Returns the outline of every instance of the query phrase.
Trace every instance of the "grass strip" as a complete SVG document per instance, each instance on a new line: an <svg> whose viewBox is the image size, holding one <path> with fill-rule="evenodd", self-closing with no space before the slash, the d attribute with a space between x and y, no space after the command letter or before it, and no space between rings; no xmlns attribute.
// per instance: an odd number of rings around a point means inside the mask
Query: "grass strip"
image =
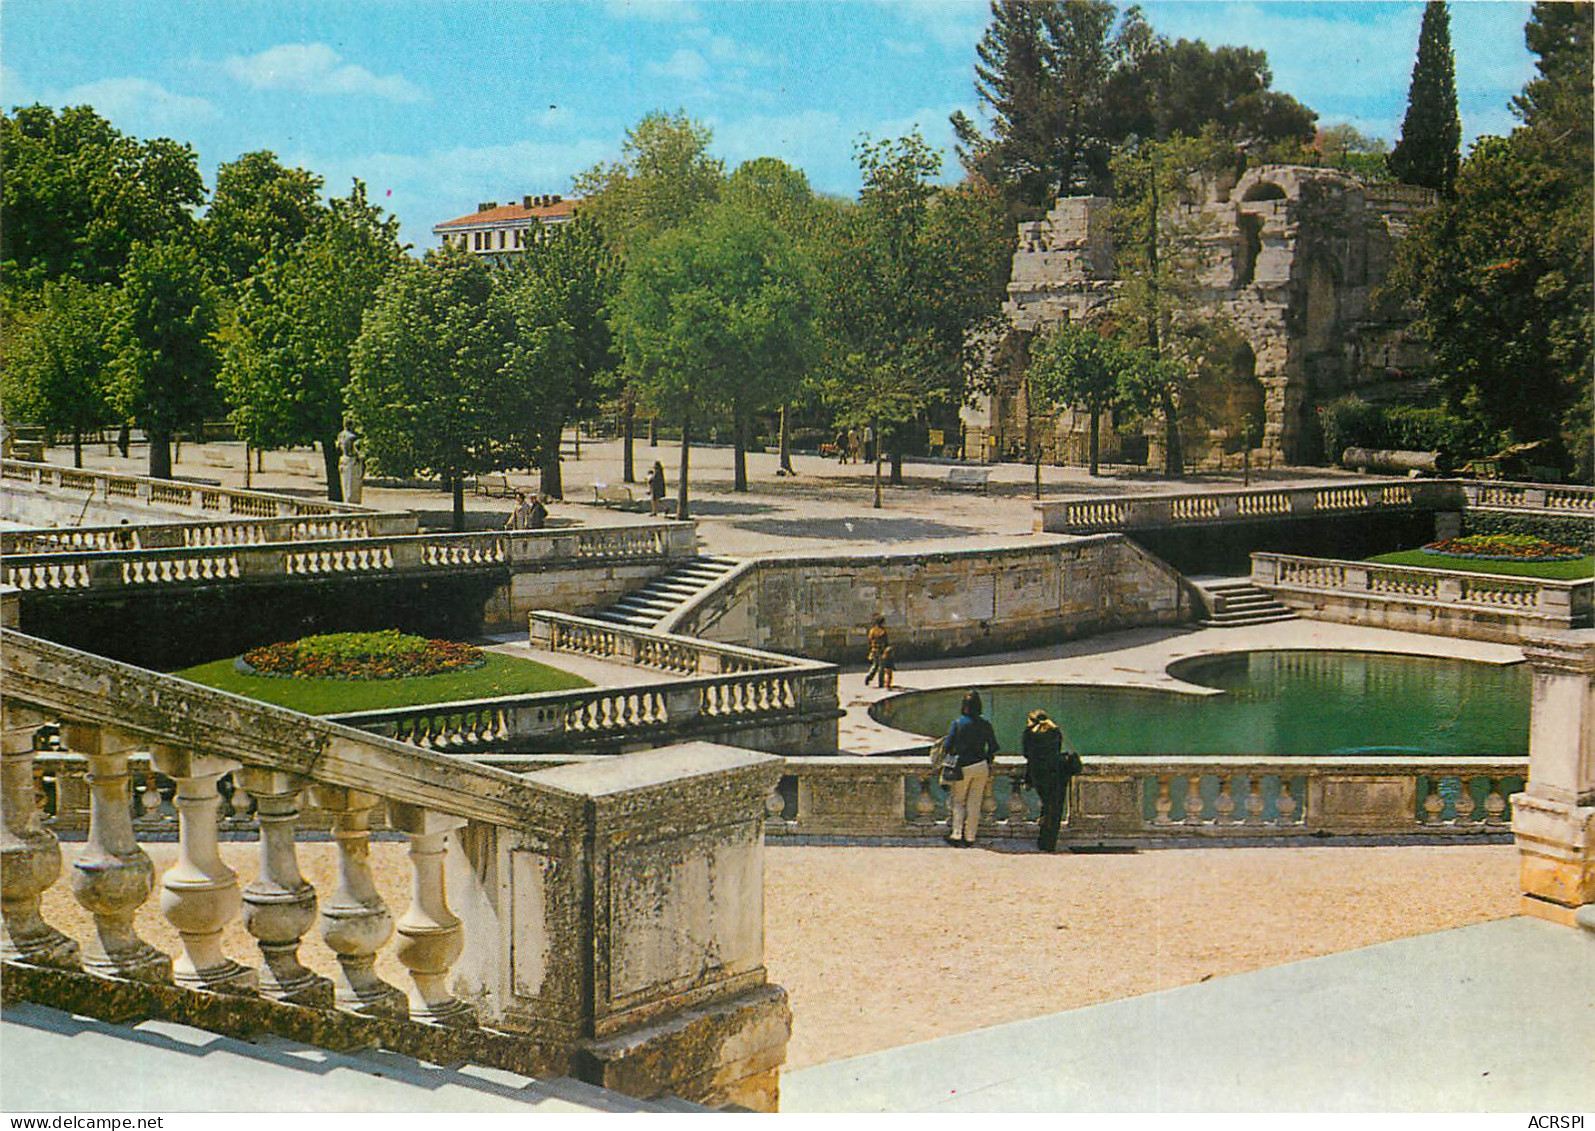
<svg viewBox="0 0 1595 1131"><path fill-rule="evenodd" d="M1526 577L1547 580L1584 580L1595 576L1595 555L1586 555L1581 558L1555 562L1522 562L1489 560L1428 553L1421 550L1408 550L1376 556L1366 560L1371 563Z"/></svg>

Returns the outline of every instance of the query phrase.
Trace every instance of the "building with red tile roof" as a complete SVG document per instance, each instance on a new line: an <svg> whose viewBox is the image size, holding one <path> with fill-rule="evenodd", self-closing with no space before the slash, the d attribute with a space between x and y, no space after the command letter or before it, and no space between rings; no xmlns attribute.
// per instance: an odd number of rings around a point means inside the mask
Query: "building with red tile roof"
<svg viewBox="0 0 1595 1131"><path fill-rule="evenodd" d="M476 254L487 255L512 254L523 250L542 233L571 221L580 202L566 199L557 194L525 195L519 204L499 205L497 201L482 202L475 213L435 225L432 230L445 244L462 247Z"/></svg>

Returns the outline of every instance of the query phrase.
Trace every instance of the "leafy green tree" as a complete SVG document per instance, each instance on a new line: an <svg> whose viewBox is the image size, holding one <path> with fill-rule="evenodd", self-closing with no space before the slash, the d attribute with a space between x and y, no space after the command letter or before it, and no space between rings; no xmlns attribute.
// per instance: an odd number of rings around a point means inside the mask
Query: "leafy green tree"
<svg viewBox="0 0 1595 1131"><path fill-rule="evenodd" d="M1121 384L1127 380L1132 361L1128 350L1113 339L1077 322L1065 321L1046 331L1033 350L1024 378L1032 413L1040 409L1081 408L1090 413L1089 466L1091 476L1098 476L1100 416L1114 408L1121 398Z"/></svg>
<svg viewBox="0 0 1595 1131"><path fill-rule="evenodd" d="M1416 220L1399 246L1387 285L1389 292L1413 303L1419 315L1413 325L1431 348L1435 374L1451 408L1482 433L1503 433L1514 442L1552 441L1551 459L1583 481L1591 478L1591 365L1595 342L1591 215L1595 205L1588 138L1591 106L1588 60L1592 14L1587 5L1535 5L1525 38L1539 56L1537 73L1515 105L1526 123L1507 138L1482 138L1458 171L1454 198Z"/></svg>
<svg viewBox="0 0 1595 1131"><path fill-rule="evenodd" d="M125 268L122 287L114 303L108 344L111 357L108 368L110 399L123 418L144 429L149 443L149 476L156 478L171 478L171 440L180 430L200 428L217 401L215 386L216 358L214 336L218 328L217 298L198 250L189 241L136 245Z"/></svg>
<svg viewBox="0 0 1595 1131"><path fill-rule="evenodd" d="M803 365L809 337L810 301L802 271L779 229L741 208L726 205L703 212L692 226L673 230L657 238L629 264L615 307L615 326L630 372L637 374L646 399L657 408L680 417L683 426L678 480L677 518L688 518L690 445L694 420L716 407L730 410L736 438L736 490L746 490L745 456L740 442L749 412L780 402Z"/></svg>
<svg viewBox="0 0 1595 1131"><path fill-rule="evenodd" d="M582 211L598 224L609 244L626 260L651 239L686 222L701 205L718 199L724 180L723 162L707 153L713 131L679 111L674 116L657 110L647 115L627 133L619 162L598 165L576 177L574 191L583 200Z"/></svg>
<svg viewBox="0 0 1595 1131"><path fill-rule="evenodd" d="M240 299L222 336L224 346L219 382L231 406L230 418L248 443L264 450L311 442L321 445L330 500L342 501L337 440L345 415L345 391L351 380L351 352L382 282L398 268L402 256L397 220L367 201L364 185L356 181L348 197L334 200L301 241L285 249L274 242Z"/></svg>
<svg viewBox="0 0 1595 1131"><path fill-rule="evenodd" d="M284 167L271 151L250 152L218 168L215 190L202 227L202 247L221 284L234 288L272 259L281 259L308 235L327 210L318 197L323 184L321 177L304 169Z"/></svg>
<svg viewBox="0 0 1595 1131"><path fill-rule="evenodd" d="M114 293L110 288L89 286L67 276L45 284L36 306L22 311L11 323L6 335L4 398L7 417L36 424L53 434L66 433L73 437L74 466L82 467L82 433L102 426L113 417L106 395L106 372L110 359L107 344L107 325Z"/></svg>
<svg viewBox="0 0 1595 1131"><path fill-rule="evenodd" d="M179 237L193 225L191 210L204 200L204 188L193 147L166 139L140 141L119 132L87 105L56 110L35 104L0 118L0 165L4 170L0 204L6 221L0 228L0 272L8 292L36 291L48 280L70 275L89 285L118 284L135 245Z"/></svg>
<svg viewBox="0 0 1595 1131"><path fill-rule="evenodd" d="M856 151L864 183L857 206L838 213L833 226L816 244L822 297L826 397L841 424L869 428L875 437L875 505L880 507L882 451L891 450L895 478L900 481L903 434L937 408L955 412L978 353L975 330L997 313L1012 243L998 197L968 188L943 193L933 182L941 167L939 158L915 131L902 139L860 143Z"/></svg>
<svg viewBox="0 0 1595 1131"><path fill-rule="evenodd" d="M1389 145L1384 139L1366 135L1348 123L1338 123L1319 129L1317 139L1318 156L1325 166L1350 172L1365 182L1371 183L1388 180L1390 176L1388 165Z"/></svg>
<svg viewBox="0 0 1595 1131"><path fill-rule="evenodd" d="M536 409L513 351L517 331L513 312L496 289L490 270L466 250L450 246L429 252L419 265L404 264L381 286L352 351L348 408L374 465L385 473L403 476L426 470L443 478L452 489L454 530L464 530L463 479L468 475L526 464L525 425Z"/></svg>
<svg viewBox="0 0 1595 1131"><path fill-rule="evenodd" d="M1435 189L1447 196L1452 195L1458 171L1461 135L1457 106L1453 56L1449 33L1449 13L1445 0L1431 0L1425 7L1401 137L1388 158L1391 172L1402 182Z"/></svg>
<svg viewBox="0 0 1595 1131"><path fill-rule="evenodd" d="M607 317L621 277L620 264L595 222L583 216L537 240L499 280L508 295L518 325L519 373L535 397L536 413L526 444L538 459L541 493L563 499L560 446L564 425L591 409L599 392L611 384L618 359Z"/></svg>

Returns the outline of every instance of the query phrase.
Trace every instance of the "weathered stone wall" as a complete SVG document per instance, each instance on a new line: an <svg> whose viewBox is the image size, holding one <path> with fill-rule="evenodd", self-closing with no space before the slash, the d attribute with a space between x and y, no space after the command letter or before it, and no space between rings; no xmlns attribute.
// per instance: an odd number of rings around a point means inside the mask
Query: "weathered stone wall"
<svg viewBox="0 0 1595 1131"><path fill-rule="evenodd" d="M999 651L1132 626L1175 623L1189 618L1192 610L1177 572L1119 534L1076 538L1039 536L1021 546L926 554L893 554L846 557L768 557L753 563L670 627L681 634L835 661L858 661L867 651L866 633L874 614L884 613L898 658Z"/></svg>
<svg viewBox="0 0 1595 1131"><path fill-rule="evenodd" d="M1352 390L1378 395L1409 387L1426 357L1406 331L1406 313L1375 304L1375 291L1387 274L1394 245L1411 215L1434 202L1431 193L1404 186L1367 186L1340 171L1296 166L1264 166L1232 180L1202 180L1164 216L1164 227L1185 246L1200 303L1234 324L1248 346L1235 360L1232 390L1205 393L1234 402L1215 435L1184 437L1193 454L1208 457L1237 441L1239 417L1260 406L1266 421L1259 461L1317 458L1310 418L1313 408ZM996 355L1007 371L995 393L965 415L967 451L1003 452L1032 435L1053 458L1077 458L1087 417L1071 413L1050 428L1028 423L1019 382L1031 335L1064 320L1088 320L1104 311L1114 295L1109 200L1098 197L1062 198L1043 221L1022 225L1004 309L1013 332ZM1109 436L1103 448L1111 459L1120 439ZM1150 458L1161 458L1156 435Z"/></svg>

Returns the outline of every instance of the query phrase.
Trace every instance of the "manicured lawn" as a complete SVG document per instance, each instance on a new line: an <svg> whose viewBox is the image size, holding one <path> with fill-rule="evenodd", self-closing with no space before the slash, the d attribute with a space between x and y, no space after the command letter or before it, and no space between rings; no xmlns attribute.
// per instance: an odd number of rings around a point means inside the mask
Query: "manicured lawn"
<svg viewBox="0 0 1595 1131"><path fill-rule="evenodd" d="M370 681L282 678L248 675L237 670L232 659L219 660L174 673L183 679L315 715L522 694L590 686L590 682L570 673L529 660L488 652L486 663L478 669L421 677Z"/></svg>
<svg viewBox="0 0 1595 1131"><path fill-rule="evenodd" d="M1574 560L1537 563L1487 560L1426 553L1420 550L1410 550L1376 556L1367 560L1373 563L1486 573L1554 580L1581 580L1595 576L1595 556L1589 555Z"/></svg>

